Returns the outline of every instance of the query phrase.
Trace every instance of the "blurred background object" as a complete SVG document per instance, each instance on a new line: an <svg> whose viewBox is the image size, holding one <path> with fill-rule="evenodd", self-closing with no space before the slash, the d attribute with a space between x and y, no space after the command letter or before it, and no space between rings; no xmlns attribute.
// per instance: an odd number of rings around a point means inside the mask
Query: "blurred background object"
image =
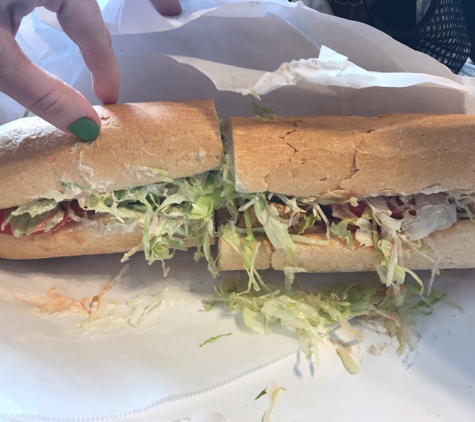
<svg viewBox="0 0 475 422"><path fill-rule="evenodd" d="M475 75L473 63L465 65L470 58L475 61L475 0L325 0L304 0L305 5L325 13L325 3L329 5L334 15L340 17L368 24L386 33L396 40L414 49L429 55L445 65L455 73L463 75Z"/></svg>

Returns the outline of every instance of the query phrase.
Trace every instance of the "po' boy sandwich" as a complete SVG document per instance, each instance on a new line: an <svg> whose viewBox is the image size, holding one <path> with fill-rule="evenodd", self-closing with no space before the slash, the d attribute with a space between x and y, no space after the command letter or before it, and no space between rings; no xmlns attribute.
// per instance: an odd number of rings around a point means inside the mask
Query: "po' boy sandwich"
<svg viewBox="0 0 475 422"><path fill-rule="evenodd" d="M20 119L0 127L0 258L19 259L31 259L64 256L127 252L126 258L137 251L143 250L148 261L163 260L172 256L175 250L195 246L199 248L198 255L203 254L209 258L209 248L214 231L214 211L220 206L222 178L217 170L221 165L223 154L218 121L214 105L211 101L194 102L168 102L125 104L97 107L102 123L102 131L96 141L90 144L78 143L72 135L65 134L37 117Z"/></svg>
<svg viewBox="0 0 475 422"><path fill-rule="evenodd" d="M234 212L219 212L220 237L218 266L220 270L246 269L256 287L261 279L256 270L271 268L285 271L290 278L296 272L335 272L376 270L386 285L400 286L408 274L418 279L413 269L432 269L434 276L439 269L475 267L475 164L475 119L468 115L433 115L399 114L374 118L352 117L327 117L278 118L275 123L265 123L246 118L232 118L227 121L225 148L232 158L231 171L234 176L236 206Z"/></svg>

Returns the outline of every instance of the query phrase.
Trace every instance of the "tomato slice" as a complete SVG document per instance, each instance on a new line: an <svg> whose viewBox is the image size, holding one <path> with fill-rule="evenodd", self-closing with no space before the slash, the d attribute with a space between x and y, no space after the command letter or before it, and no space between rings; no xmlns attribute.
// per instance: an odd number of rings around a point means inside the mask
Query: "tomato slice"
<svg viewBox="0 0 475 422"><path fill-rule="evenodd" d="M2 230L1 226L2 226L5 220L5 213L10 210L13 210L11 209L3 209L5 210L0 210L0 234L11 235L13 235L11 228L9 224Z"/></svg>
<svg viewBox="0 0 475 422"><path fill-rule="evenodd" d="M11 228L12 227L8 224L2 231L1 226L5 220L5 213L10 210L14 210L12 209L0 210L0 234L9 235L13 235ZM72 221L71 217L65 213L63 220L52 229L49 231L54 232L59 230L64 227ZM82 209L79 205L77 201L73 201L68 205L75 215L80 215L87 211ZM44 233L44 230L38 230L31 234L39 234Z"/></svg>
<svg viewBox="0 0 475 422"><path fill-rule="evenodd" d="M55 232L59 230L69 224L72 220L72 219L69 215L65 214L63 220L52 229L49 231L54 232ZM69 208L73 211L76 216L80 215L86 212L85 210L80 207L77 201L71 201L73 202L69 203Z"/></svg>
<svg viewBox="0 0 475 422"><path fill-rule="evenodd" d="M54 228L49 231L51 232L55 232L59 230L69 224L72 220L69 216L65 216L63 220L54 227ZM35 234L38 233L42 233L44 232L43 230L41 231L35 232Z"/></svg>

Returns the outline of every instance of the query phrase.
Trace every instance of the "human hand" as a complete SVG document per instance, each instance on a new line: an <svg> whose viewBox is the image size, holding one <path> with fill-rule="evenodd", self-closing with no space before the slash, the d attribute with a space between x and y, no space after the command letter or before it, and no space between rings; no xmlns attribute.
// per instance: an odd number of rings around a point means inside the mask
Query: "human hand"
<svg viewBox="0 0 475 422"><path fill-rule="evenodd" d="M161 15L166 16L175 16L179 15L182 11L181 5L179 0L150 0L150 1L154 7Z"/></svg>
<svg viewBox="0 0 475 422"><path fill-rule="evenodd" d="M19 28L22 19L36 8L42 6L57 14L58 20L63 30L79 48L86 65L91 72L93 89L99 100L105 104L115 103L118 99L120 78L116 59L112 48L110 35L102 19L101 12L96 0L0 0L0 90L40 117L66 132L71 132L83 141L92 141L98 136L101 124L99 116L84 96L68 85L31 62L19 47L14 38ZM177 11L176 6L177 1L154 0L163 11Z"/></svg>

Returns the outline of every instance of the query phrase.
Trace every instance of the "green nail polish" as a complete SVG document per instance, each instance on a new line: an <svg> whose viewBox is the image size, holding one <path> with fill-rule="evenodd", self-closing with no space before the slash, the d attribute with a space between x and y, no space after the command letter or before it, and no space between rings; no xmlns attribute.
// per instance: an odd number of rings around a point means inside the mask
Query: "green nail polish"
<svg viewBox="0 0 475 422"><path fill-rule="evenodd" d="M100 129L98 125L93 121L87 118L80 118L68 126L68 130L72 133L83 142L90 142L96 139L100 133Z"/></svg>

